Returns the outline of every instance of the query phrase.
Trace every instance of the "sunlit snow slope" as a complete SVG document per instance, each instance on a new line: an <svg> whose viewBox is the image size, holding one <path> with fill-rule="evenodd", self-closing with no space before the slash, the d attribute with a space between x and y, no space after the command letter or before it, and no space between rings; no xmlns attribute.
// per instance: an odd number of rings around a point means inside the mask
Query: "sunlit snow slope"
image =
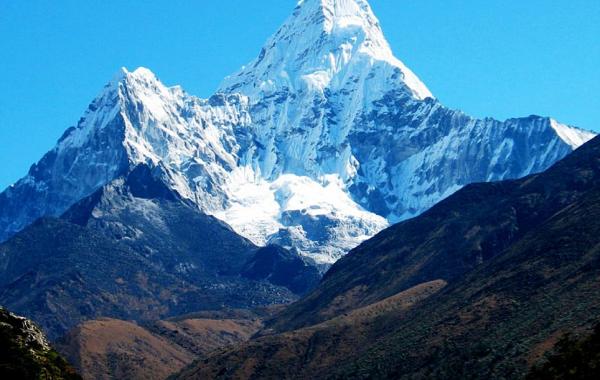
<svg viewBox="0 0 600 380"><path fill-rule="evenodd" d="M543 170L591 138L593 134L538 116L508 120L476 119L441 105L411 70L395 58L366 0L304 0L294 9L293 14L267 42L256 59L222 82L219 92L207 100L188 95L179 87L165 87L148 69L123 70L91 104L78 125L66 131L55 148L34 165L27 176L0 194L0 240L6 239L42 215L59 215L70 205L142 162L163 166L172 187L203 210L229 223L235 230L259 244L274 243L296 249L322 263L331 263L362 241L393 222L415 216L468 183L518 177Z"/></svg>

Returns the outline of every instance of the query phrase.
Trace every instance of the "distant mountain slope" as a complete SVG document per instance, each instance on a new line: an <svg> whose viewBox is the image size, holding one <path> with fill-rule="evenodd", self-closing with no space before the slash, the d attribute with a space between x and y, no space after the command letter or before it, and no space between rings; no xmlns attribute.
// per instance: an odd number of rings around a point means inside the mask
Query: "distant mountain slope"
<svg viewBox="0 0 600 380"><path fill-rule="evenodd" d="M189 316L139 325L132 322L112 319L103 319L84 322L69 332L58 344L59 350L70 358L85 379L124 379L163 380L172 374L177 372L199 355L204 355L224 345L245 341L261 327L260 317L249 312L230 318L216 314L219 319L209 316Z"/></svg>
<svg viewBox="0 0 600 380"><path fill-rule="evenodd" d="M283 311L257 339L222 351L199 361L182 373L181 378L268 378L276 375L294 378L521 378L565 332L589 329L600 321L600 152L600 138L596 138L545 172L521 180L468 186L419 217L390 228L363 244L333 266L315 291ZM413 292L431 281L448 283L445 287L421 297L415 297L409 307L402 308L403 292Z"/></svg>
<svg viewBox="0 0 600 380"><path fill-rule="evenodd" d="M255 60L223 81L218 93L208 99L199 99L186 93L179 87L165 87L149 69L123 70L98 95L75 126L67 130L54 148L32 167L26 176L0 194L0 241L5 240L42 216L59 216L77 202L141 164L162 165L167 174L167 185L207 214L223 220L258 246L273 243L298 251L327 266L361 243L392 223L418 215L468 183L516 178L544 170L595 135L545 117L535 116L505 120L477 119L443 106L411 70L395 57L367 0L300 0L289 18L266 43Z"/></svg>
<svg viewBox="0 0 600 380"><path fill-rule="evenodd" d="M203 214L192 204L165 185L164 170L140 164L126 176L117 179L70 208L61 219L43 218L0 246L0 302L30 317L43 326L53 339L83 320L104 317L139 320L153 320L199 310L228 307L251 307L268 304L289 302L297 297L287 286L299 293L307 291L318 281L319 272L293 253L272 257L273 267L260 268L266 272L258 279L246 274L248 266L257 257L262 257L268 248L258 248L216 218ZM269 283L273 268L286 268L292 276Z"/></svg>
<svg viewBox="0 0 600 380"><path fill-rule="evenodd" d="M333 377L336 367L355 357L357 353L370 346L374 337L373 324L380 319L389 319L389 315L404 315L416 305L440 291L447 284L443 281L433 281L419 285L378 302L315 325L275 335L268 335L247 343L224 348L207 356L202 356L175 377L184 379L253 378L304 378L308 379Z"/></svg>
<svg viewBox="0 0 600 380"><path fill-rule="evenodd" d="M42 332L33 322L22 317L16 316L0 306L0 378L4 379L27 380L49 379L60 380L76 380L81 378L69 364L52 348Z"/></svg>

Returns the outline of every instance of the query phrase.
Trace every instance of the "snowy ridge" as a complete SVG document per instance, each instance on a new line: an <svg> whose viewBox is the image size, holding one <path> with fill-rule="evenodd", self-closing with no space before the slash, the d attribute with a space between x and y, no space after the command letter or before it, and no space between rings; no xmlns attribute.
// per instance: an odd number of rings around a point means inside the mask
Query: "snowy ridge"
<svg viewBox="0 0 600 380"><path fill-rule="evenodd" d="M589 131L584 130L562 124L553 119L549 119L552 127L560 138L574 149L576 149L580 146L594 137L595 137L595 134Z"/></svg>
<svg viewBox="0 0 600 380"><path fill-rule="evenodd" d="M398 70L400 74L395 82L404 86L418 99L433 97L427 88L410 69L394 56L388 43L384 37L379 23L366 0L306 0L300 1L293 14L284 24L267 42L262 49L258 58L247 65L239 72L225 79L221 87L222 92L240 92L252 97L256 95L276 92L285 88L295 91L322 91L327 87L344 87L344 81L369 70L373 66L384 63L390 66L385 70L393 71Z"/></svg>
<svg viewBox="0 0 600 380"><path fill-rule="evenodd" d="M167 88L145 67L130 72L123 68L90 105L77 125L68 129L54 148L32 167L28 175L0 195L0 240L6 239L42 215L61 215L69 206L142 163L161 166L171 187L205 212L216 216L257 244L275 243L295 249L321 263L332 263L355 246L391 223L413 217L468 183L513 178L544 170L595 135L557 122L552 119L535 116L507 120L477 119L443 106L408 68L395 58L366 0L301 0L292 15L265 45L256 59L223 82L219 93L205 100L190 95L177 86Z"/></svg>

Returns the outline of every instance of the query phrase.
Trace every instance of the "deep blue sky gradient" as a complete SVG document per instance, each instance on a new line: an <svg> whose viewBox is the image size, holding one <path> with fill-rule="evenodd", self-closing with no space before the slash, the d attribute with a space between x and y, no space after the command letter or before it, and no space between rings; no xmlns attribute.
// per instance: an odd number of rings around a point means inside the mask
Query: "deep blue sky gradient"
<svg viewBox="0 0 600 380"><path fill-rule="evenodd" d="M222 79L256 56L264 42L290 14L297 0L145 0L104 0L100 1L68 0L0 0L0 190L27 173L28 167L52 147L65 129L75 124L91 100L122 66L133 69L141 65L150 68L167 85L181 84L189 93L204 97L211 95ZM549 115L563 122L600 132L600 0L549 1L539 0L370 0L396 55L410 67L443 103L476 116L491 116L502 119L532 114Z"/></svg>

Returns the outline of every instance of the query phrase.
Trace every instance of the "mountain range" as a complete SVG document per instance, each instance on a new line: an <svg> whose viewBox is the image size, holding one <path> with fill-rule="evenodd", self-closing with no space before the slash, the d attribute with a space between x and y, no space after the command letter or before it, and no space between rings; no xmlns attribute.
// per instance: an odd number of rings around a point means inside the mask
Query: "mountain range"
<svg viewBox="0 0 600 380"><path fill-rule="evenodd" d="M187 94L181 87L165 87L149 69L123 70L95 98L75 127L68 128L55 147L33 166L25 177L0 194L0 240L5 240L42 216L59 216L75 203L141 164L161 165L166 173L168 186L205 213L222 220L256 245L276 244L299 252L320 264L330 265L352 248L389 225L419 214L468 183L516 178L543 170L595 135L545 117L533 116L503 121L475 118L443 106L407 66L394 56L378 22L366 0L301 0L283 26L268 40L255 60L225 79L215 95L205 100Z"/></svg>
<svg viewBox="0 0 600 380"><path fill-rule="evenodd" d="M167 87L147 68L121 69L90 104L80 120L17 182L0 193L0 304L36 322L86 379L135 378L368 378L525 378L541 362L542 370L555 370L544 362L550 352L559 356L549 363L560 363L564 333L583 336L582 342L594 342L595 336L585 338L599 321L600 222L600 137L545 116L531 116L506 120L478 119L443 106L411 70L395 57L367 0L300 0L289 18L265 44L254 60L224 80L214 95L205 100L188 94L179 86ZM69 376L78 376L45 344L44 348ZM2 309L1 318L16 318Z"/></svg>

